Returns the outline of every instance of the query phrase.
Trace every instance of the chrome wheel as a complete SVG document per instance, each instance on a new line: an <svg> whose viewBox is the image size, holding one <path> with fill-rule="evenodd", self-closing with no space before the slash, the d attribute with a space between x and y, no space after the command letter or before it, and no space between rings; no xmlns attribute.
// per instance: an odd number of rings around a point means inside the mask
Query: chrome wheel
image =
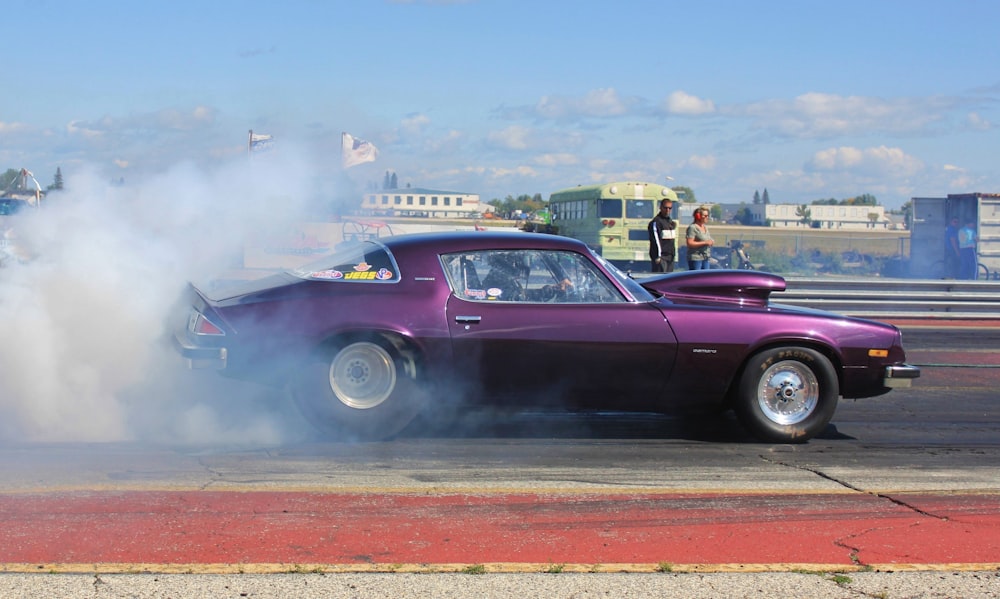
<svg viewBox="0 0 1000 599"><path fill-rule="evenodd" d="M784 425L797 424L808 418L815 410L819 402L820 394L820 385L813 371L800 361L794 360L778 361L770 366L759 379L756 395L760 410L767 419L777 424Z"/></svg>
<svg viewBox="0 0 1000 599"><path fill-rule="evenodd" d="M329 384L331 389L342 404L351 408L362 410L370 409L379 405L391 396L397 384L397 374L396 365L391 355L380 345L370 342L358 342L350 345L339 351L330 364L329 373Z"/></svg>

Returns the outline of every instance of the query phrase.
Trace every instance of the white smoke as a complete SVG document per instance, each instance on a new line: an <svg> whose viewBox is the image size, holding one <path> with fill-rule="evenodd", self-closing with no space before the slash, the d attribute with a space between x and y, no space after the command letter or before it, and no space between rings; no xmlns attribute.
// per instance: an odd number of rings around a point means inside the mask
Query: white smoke
<svg viewBox="0 0 1000 599"><path fill-rule="evenodd" d="M142 439L191 442L275 442L285 434L279 408L263 409L264 391L207 384L204 377L186 372L164 342L168 313L189 280L203 280L239 263L244 241L255 232L300 219L306 202L315 198L308 182L315 169L285 146L281 153L269 153L264 159L242 160L209 172L187 163L139 183L112 185L97 171L66 173L65 191L50 194L42 208L7 217L29 259L0 268L0 440L57 441L108 441Z"/></svg>

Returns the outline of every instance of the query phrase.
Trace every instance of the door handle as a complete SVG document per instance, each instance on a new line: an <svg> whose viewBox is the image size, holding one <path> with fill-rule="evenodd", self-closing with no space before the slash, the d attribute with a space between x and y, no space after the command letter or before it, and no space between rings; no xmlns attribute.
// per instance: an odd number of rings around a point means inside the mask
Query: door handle
<svg viewBox="0 0 1000 599"><path fill-rule="evenodd" d="M455 318L455 322L464 324L479 323L481 320L481 316L473 316L457 315Z"/></svg>

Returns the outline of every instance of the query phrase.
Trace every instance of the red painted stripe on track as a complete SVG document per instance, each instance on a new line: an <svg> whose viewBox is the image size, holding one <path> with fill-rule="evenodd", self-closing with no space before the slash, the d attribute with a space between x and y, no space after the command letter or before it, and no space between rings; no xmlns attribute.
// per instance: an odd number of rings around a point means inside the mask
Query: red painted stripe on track
<svg viewBox="0 0 1000 599"><path fill-rule="evenodd" d="M568 494L410 494L281 492L105 491L0 496L0 563L87 563L228 564L281 563L320 564L548 563L601 564L630 563L719 564L805 563L847 565L872 563L889 564L1000 563L1000 495L893 494L898 503L868 494Z"/></svg>

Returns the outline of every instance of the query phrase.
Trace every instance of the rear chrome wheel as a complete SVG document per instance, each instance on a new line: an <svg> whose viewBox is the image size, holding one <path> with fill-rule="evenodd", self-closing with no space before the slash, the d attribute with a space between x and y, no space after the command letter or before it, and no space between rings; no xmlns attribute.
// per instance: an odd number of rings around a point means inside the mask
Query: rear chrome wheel
<svg viewBox="0 0 1000 599"><path fill-rule="evenodd" d="M377 440L389 438L397 434L413 420L424 406L426 395L417 382L417 364L415 358L383 338L351 340L333 345L318 353L299 368L290 384L290 392L293 400L303 414L320 432L344 440Z"/></svg>
<svg viewBox="0 0 1000 599"><path fill-rule="evenodd" d="M749 358L736 392L734 409L742 424L755 436L765 441L787 443L803 443L821 432L833 417L839 397L839 381L834 368L829 359L813 349L801 347L780 347L762 351Z"/></svg>
<svg viewBox="0 0 1000 599"><path fill-rule="evenodd" d="M369 409L379 405L390 397L397 384L397 375L395 362L386 350L377 344L369 342L353 343L337 353L331 363L329 371L329 385L337 399L348 407L356 409Z"/></svg>

